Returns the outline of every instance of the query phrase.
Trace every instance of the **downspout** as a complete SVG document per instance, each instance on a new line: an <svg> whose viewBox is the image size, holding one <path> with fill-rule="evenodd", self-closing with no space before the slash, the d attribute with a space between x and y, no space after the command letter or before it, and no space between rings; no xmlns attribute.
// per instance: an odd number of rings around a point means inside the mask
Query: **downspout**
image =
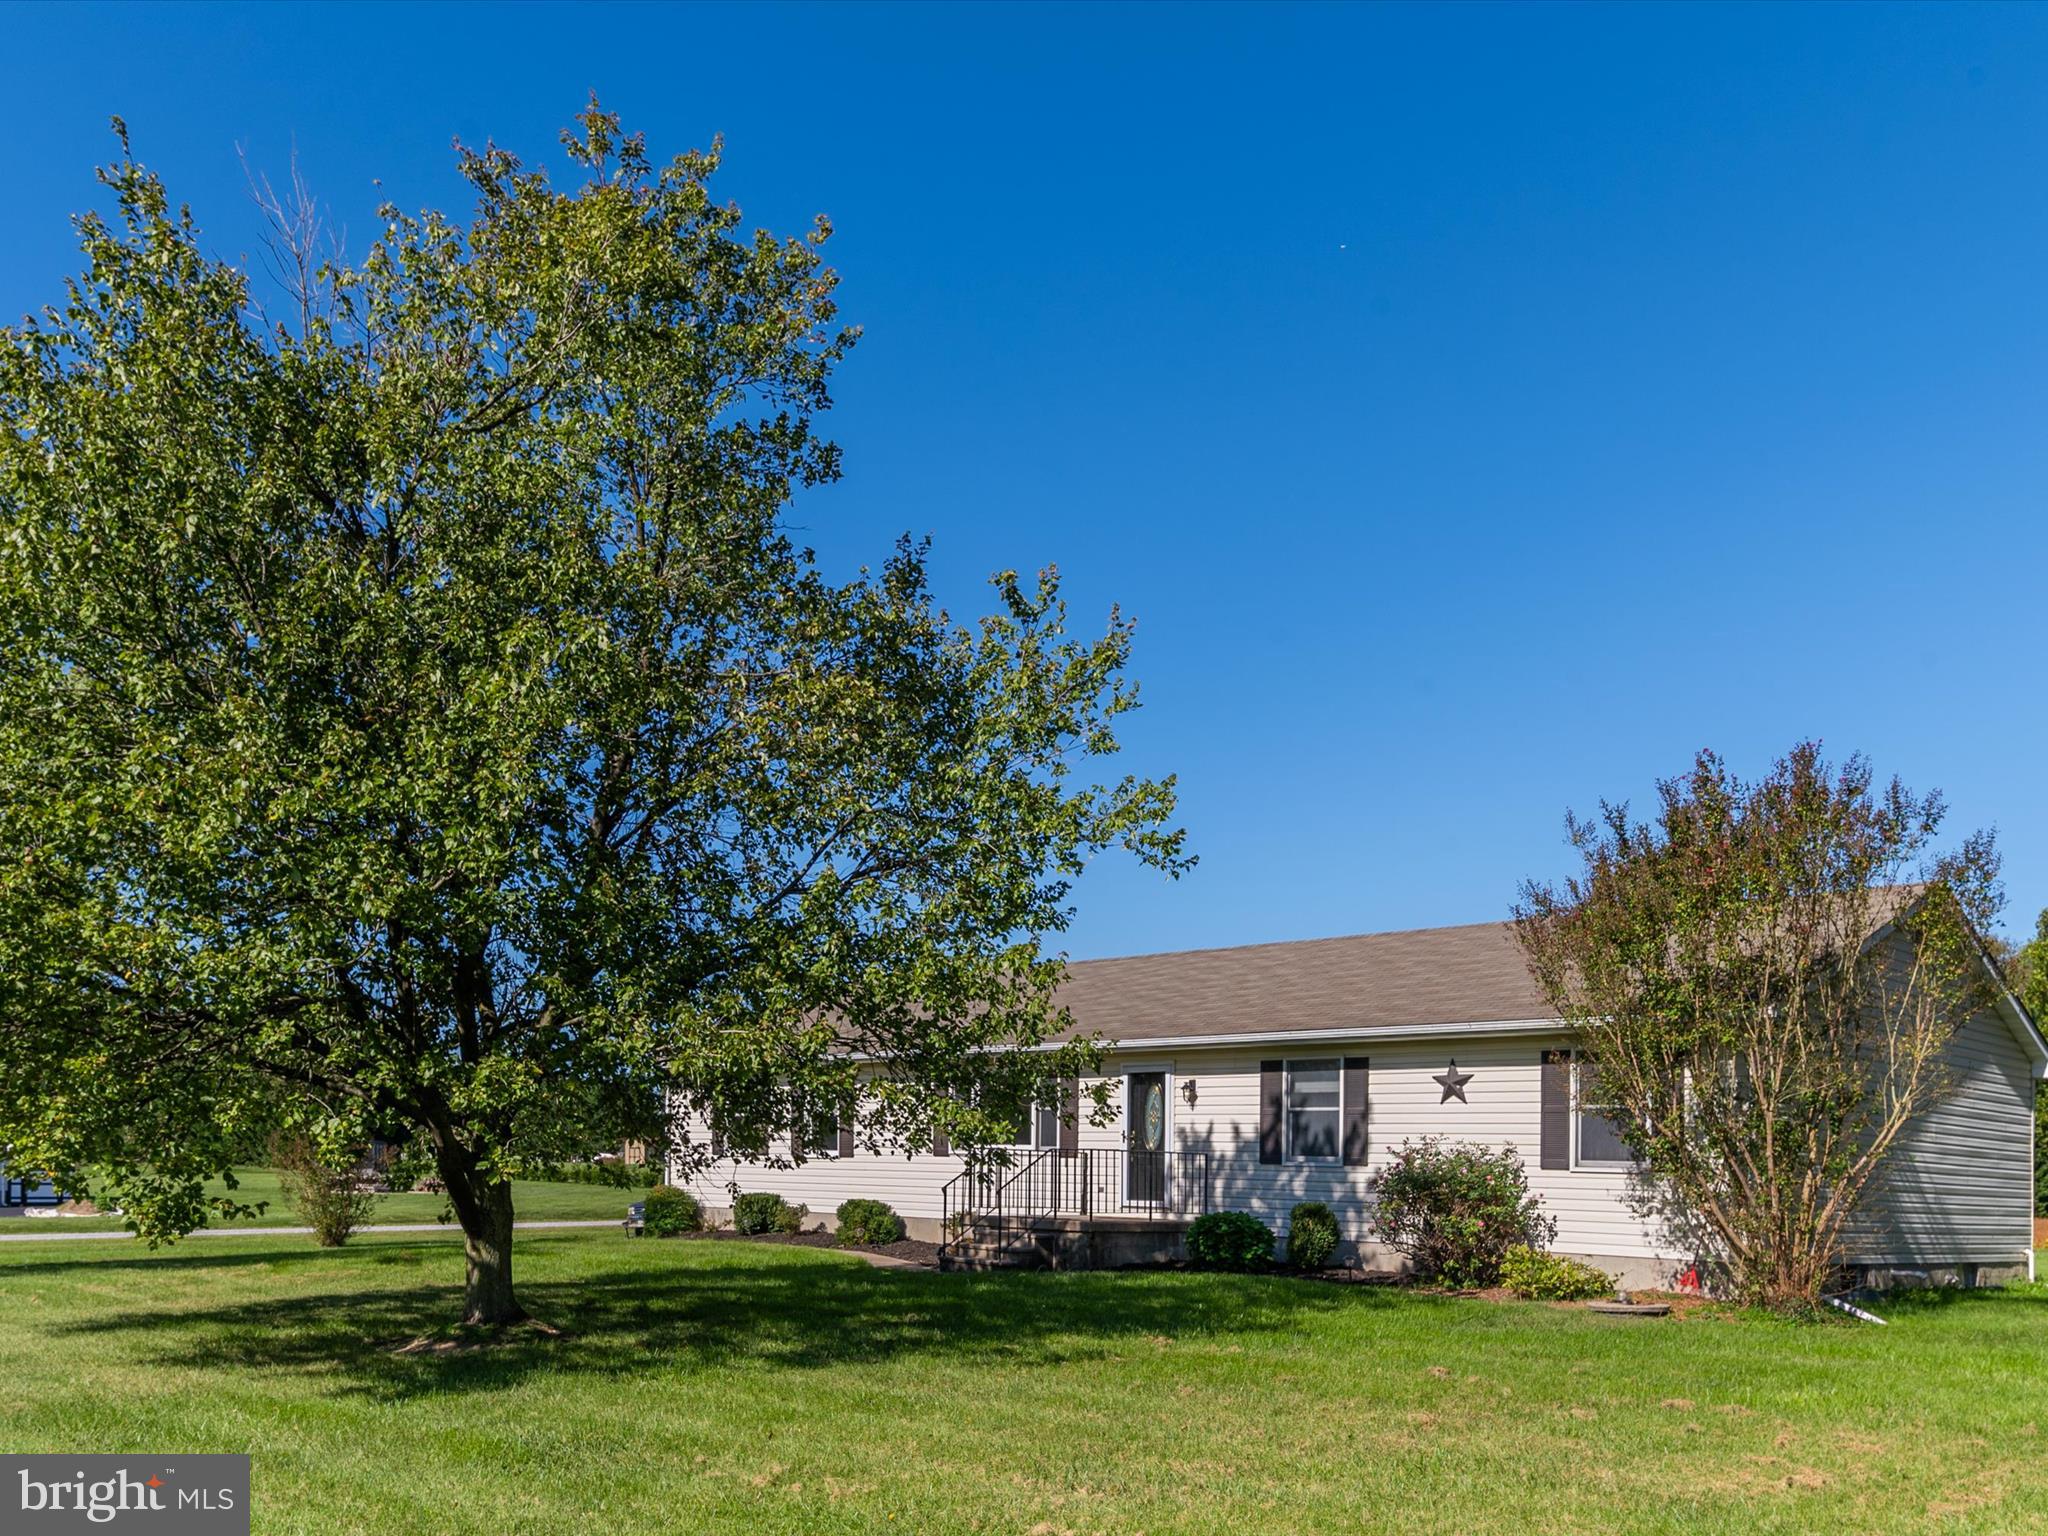
<svg viewBox="0 0 2048 1536"><path fill-rule="evenodd" d="M1821 1299L1827 1304L1859 1320L1881 1326L1888 1326L1887 1321L1868 1312L1840 1298L1825 1296Z"/></svg>

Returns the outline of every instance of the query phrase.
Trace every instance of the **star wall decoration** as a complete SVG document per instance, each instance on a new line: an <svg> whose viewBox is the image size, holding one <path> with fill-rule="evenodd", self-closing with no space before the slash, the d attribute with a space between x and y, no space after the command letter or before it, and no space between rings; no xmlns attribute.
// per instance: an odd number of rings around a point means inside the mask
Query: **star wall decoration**
<svg viewBox="0 0 2048 1536"><path fill-rule="evenodd" d="M1465 1086L1474 1074L1458 1071L1454 1058L1445 1074L1434 1075L1433 1079L1443 1087L1440 1103L1449 1101L1454 1097L1461 1102L1470 1103L1466 1096Z"/></svg>

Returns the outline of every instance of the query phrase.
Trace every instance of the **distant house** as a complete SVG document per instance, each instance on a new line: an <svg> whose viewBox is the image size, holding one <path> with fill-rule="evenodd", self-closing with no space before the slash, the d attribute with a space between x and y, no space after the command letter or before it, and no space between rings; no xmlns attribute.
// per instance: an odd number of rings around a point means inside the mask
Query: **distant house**
<svg viewBox="0 0 2048 1536"><path fill-rule="evenodd" d="M725 1207L730 1189L775 1191L823 1216L852 1195L886 1200L905 1216L912 1236L945 1243L954 1262L1127 1262L1174 1253L1187 1220L1205 1210L1248 1210L1281 1232L1294 1202L1321 1199L1338 1214L1354 1261L1392 1266L1396 1257L1370 1242L1368 1179L1403 1139L1435 1134L1519 1150L1557 1231L1556 1249L1590 1259L1634 1287L1666 1284L1694 1260L1629 1209L1630 1155L1614 1122L1583 1095L1568 1038L1532 982L1510 925L1486 924L1073 963L1061 994L1081 1030L1112 1042L1104 1065L1118 1112L1113 1124L1087 1124L1080 1082L1024 1118L1008 1169L976 1177L949 1151L873 1156L843 1130L789 1169L723 1160L695 1181L706 1207ZM1950 1048L1958 1086L1899 1142L1855 1230L1846 1259L1876 1282L1902 1271L1976 1284L2032 1275L2033 1083L2048 1074L2048 1044L2016 1001L2007 995L1967 1024Z"/></svg>
<svg viewBox="0 0 2048 1536"><path fill-rule="evenodd" d="M53 1207L63 1202L62 1194L53 1183L39 1173L18 1176L0 1161L0 1217L18 1215L34 1207Z"/></svg>

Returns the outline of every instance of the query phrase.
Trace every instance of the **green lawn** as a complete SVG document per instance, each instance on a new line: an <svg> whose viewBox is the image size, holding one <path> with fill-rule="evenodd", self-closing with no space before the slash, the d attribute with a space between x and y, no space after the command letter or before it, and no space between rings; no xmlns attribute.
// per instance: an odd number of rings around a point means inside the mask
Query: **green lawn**
<svg viewBox="0 0 2048 1536"><path fill-rule="evenodd" d="M122 1245L0 1245L0 1443L15 1451L250 1450L254 1455L258 1532L696 1533L709 1531L1270 1532L2006 1532L2048 1529L2048 1285L1889 1302L1893 1326L1790 1324L1735 1314L1640 1323L1536 1304L1508 1305L1270 1279L1159 1273L955 1276L870 1269L845 1254L734 1243L634 1241L594 1231L522 1236L519 1280L528 1305L571 1333L465 1353L396 1353L393 1346L438 1329L455 1309L459 1249L447 1236L372 1235L339 1252L263 1237L152 1254Z"/></svg>
<svg viewBox="0 0 2048 1536"><path fill-rule="evenodd" d="M517 1219L525 1221L598 1218L623 1219L629 1204L642 1198L645 1192L603 1186L514 1180L514 1202ZM261 1166L235 1169L239 1187L231 1191L219 1180L209 1182L208 1194L226 1195L248 1204L267 1204L261 1216L210 1220L209 1226L226 1227L304 1225L283 1195L273 1170ZM418 1223L438 1221L447 1204L440 1194L412 1193L378 1196L372 1224ZM34 1231L66 1231L125 1230L116 1217L38 1218L26 1217L0 1225L0 1234Z"/></svg>

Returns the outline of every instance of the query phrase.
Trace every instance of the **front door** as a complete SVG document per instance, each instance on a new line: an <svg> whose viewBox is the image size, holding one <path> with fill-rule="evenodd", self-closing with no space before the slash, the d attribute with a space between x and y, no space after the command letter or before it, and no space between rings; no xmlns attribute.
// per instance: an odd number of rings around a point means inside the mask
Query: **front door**
<svg viewBox="0 0 2048 1536"><path fill-rule="evenodd" d="M1126 1133L1128 1149L1125 1199L1134 1204L1161 1204L1165 1199L1167 1183L1166 1150L1167 1120L1166 1073L1158 1071L1127 1073Z"/></svg>

